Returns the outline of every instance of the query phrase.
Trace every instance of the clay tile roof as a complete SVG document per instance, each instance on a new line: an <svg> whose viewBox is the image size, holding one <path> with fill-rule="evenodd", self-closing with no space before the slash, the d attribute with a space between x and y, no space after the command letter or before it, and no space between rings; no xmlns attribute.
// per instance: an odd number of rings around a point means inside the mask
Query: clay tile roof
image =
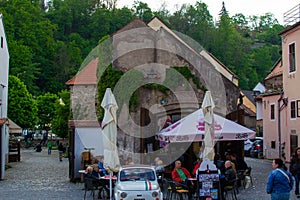
<svg viewBox="0 0 300 200"><path fill-rule="evenodd" d="M9 120L7 118L0 118L0 126L2 126Z"/></svg>
<svg viewBox="0 0 300 200"><path fill-rule="evenodd" d="M270 79L270 78L278 76L283 74L282 65L281 58L275 65L271 71L267 76L265 79L266 80Z"/></svg>
<svg viewBox="0 0 300 200"><path fill-rule="evenodd" d="M69 85L96 85L97 83L97 72L98 58L96 58L93 60L88 64L80 71L78 72L76 76L69 80L64 84Z"/></svg>

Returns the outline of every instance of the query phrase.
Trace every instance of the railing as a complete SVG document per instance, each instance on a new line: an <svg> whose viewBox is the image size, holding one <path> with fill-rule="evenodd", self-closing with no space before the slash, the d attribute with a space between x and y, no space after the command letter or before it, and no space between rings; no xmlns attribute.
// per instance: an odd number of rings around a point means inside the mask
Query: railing
<svg viewBox="0 0 300 200"><path fill-rule="evenodd" d="M300 21L300 4L298 4L298 5L289 10L290 11L285 12L283 17L284 19L285 26L287 25L291 25L296 23Z"/></svg>

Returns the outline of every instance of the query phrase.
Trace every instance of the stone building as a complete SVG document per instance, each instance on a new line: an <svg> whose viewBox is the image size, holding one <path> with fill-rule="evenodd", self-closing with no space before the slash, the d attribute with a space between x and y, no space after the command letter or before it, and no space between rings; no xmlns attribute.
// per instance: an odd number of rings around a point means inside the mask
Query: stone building
<svg viewBox="0 0 300 200"><path fill-rule="evenodd" d="M119 109L118 116L118 143L119 155L125 159L131 158L136 163L148 163L142 155L157 151L158 145L154 135L162 128L167 117L173 122L200 108L206 90L210 90L216 105L215 112L223 116L227 115L237 110L237 102L241 92L238 86L238 78L216 58L189 37L171 30L155 16L148 24L139 19L134 19L124 27L115 33L108 39L96 47L90 54L83 63L82 68L75 77L66 83L71 89L71 107L73 118L69 123L71 130L71 138L70 143L71 151L76 152L76 143L74 136L76 130L90 126L98 129L93 131L101 131L98 121L97 105L101 103L98 97L97 87L101 84L101 77L106 68L111 64L113 69L122 71L123 76L116 84L113 90L117 100ZM138 94L137 102L133 106L129 100L134 94ZM70 170L74 170L74 156L71 160ZM159 89L153 85L161 85L168 89ZM75 177L76 173L72 172L71 178Z"/></svg>

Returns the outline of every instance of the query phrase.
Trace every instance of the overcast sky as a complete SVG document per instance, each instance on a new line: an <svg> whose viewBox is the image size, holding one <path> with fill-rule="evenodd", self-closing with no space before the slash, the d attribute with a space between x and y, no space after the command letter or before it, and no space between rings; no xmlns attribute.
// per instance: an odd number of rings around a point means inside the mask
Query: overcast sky
<svg viewBox="0 0 300 200"><path fill-rule="evenodd" d="M222 2L225 1L225 6L230 16L232 16L237 13L241 13L246 16L253 15L261 16L268 12L274 14L275 18L278 20L281 25L284 25L283 18L283 14L296 6L300 4L300 0L283 0L279 1L269 0L201 0L208 6L208 10L215 20L218 18L218 14L222 7ZM180 7L183 3L188 3L194 5L197 0L141 0L142 2L147 3L150 8L154 11L158 10L165 1L168 11L173 11L177 10L176 5ZM129 6L127 7L132 7L134 0L117 0L118 7ZM299 11L299 5L298 8Z"/></svg>

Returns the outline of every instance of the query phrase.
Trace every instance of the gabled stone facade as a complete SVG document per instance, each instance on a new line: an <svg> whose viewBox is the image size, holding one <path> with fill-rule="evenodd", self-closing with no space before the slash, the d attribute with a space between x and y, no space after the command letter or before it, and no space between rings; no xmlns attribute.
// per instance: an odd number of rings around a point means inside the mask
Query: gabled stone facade
<svg viewBox="0 0 300 200"><path fill-rule="evenodd" d="M138 98L138 104L133 108L125 104L119 105L120 114L118 120L118 144L119 152L125 159L131 157L136 163L140 162L140 158L131 152L140 153L147 152L147 145L152 142L151 138L160 130L161 126L160 122L168 115L180 118L200 108L204 95L204 89L210 90L216 103L216 107L215 111L223 116L236 110L240 90L237 85L237 77L219 61L208 53L199 44L196 50L189 45L182 36L175 34L155 17L148 25L139 19L134 20L114 34L110 38L112 50L112 60L113 68L121 70L124 74L135 69L142 78L131 83L137 84ZM86 92L92 92L92 94L96 94L95 84L75 84L71 90L71 97L73 117L74 120L91 120L95 119L95 105L99 103L96 96L86 96ZM161 91L155 88L141 87L149 83L155 83L159 85L166 85L166 79L168 71L176 72L173 67L187 67L193 76L197 77L198 83L201 87L199 88L191 78L188 80L178 73L176 76L170 78L171 81L176 79L176 85L167 85L170 91ZM87 65L102 66L102 59L91 56L91 62ZM119 85L118 84L113 92L118 92L117 90ZM98 68L98 74L102 70ZM129 84L120 82L119 84Z"/></svg>

